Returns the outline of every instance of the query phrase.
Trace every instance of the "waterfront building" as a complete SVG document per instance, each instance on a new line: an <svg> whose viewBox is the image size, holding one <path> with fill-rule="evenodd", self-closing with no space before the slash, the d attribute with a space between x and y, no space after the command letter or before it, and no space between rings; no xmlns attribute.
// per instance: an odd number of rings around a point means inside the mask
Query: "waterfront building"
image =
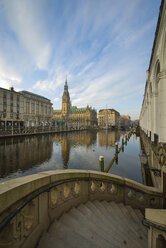
<svg viewBox="0 0 166 248"><path fill-rule="evenodd" d="M145 132L152 142L158 143L166 143L166 1L163 0L161 4L159 16L152 50L149 67L147 71L147 78L146 82L144 96L140 116L140 125L141 129Z"/></svg>
<svg viewBox="0 0 166 248"><path fill-rule="evenodd" d="M101 127L108 127L119 128L120 119L120 115L119 112L113 109L101 109L100 111L99 109L98 116L98 125Z"/></svg>
<svg viewBox="0 0 166 248"><path fill-rule="evenodd" d="M121 115L120 118L120 127L123 129L128 129L131 125L131 119L129 115Z"/></svg>
<svg viewBox="0 0 166 248"><path fill-rule="evenodd" d="M24 104L23 119L26 127L27 126L32 126L47 125L51 122L52 118L53 111L52 108L52 104L50 100L42 96L26 91L20 91L20 93L23 97Z"/></svg>
<svg viewBox="0 0 166 248"><path fill-rule="evenodd" d="M0 127L2 128L8 126L16 126L20 125L23 126L23 121L24 121L23 117L24 109L24 102L23 95L18 92L14 91L14 88L12 87L8 89L0 88Z"/></svg>
<svg viewBox="0 0 166 248"><path fill-rule="evenodd" d="M76 107L78 106L72 106L70 99L70 95L68 90L67 79L65 82L63 95L62 98L62 109L60 110L54 110L53 117L57 124L58 123L64 123L69 127L79 127L79 128L88 126L92 126L97 125L97 113L95 109L87 105L87 107L79 108Z"/></svg>
<svg viewBox="0 0 166 248"><path fill-rule="evenodd" d="M22 91L16 92L12 86L8 91L8 89L0 88L0 127L2 128L8 126L6 127L12 126L16 127L20 126L28 126L45 125L52 120L52 104L50 100L42 96L26 91Z"/></svg>

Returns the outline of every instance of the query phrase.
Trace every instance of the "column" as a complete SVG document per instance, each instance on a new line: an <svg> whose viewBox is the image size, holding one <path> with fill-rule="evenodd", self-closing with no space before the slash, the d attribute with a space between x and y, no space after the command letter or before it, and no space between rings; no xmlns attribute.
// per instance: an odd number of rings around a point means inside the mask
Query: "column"
<svg viewBox="0 0 166 248"><path fill-rule="evenodd" d="M166 143L166 71L162 71L159 75L159 93L159 101L158 99L160 111L158 111L159 113L158 125L159 127L159 142L164 143Z"/></svg>
<svg viewBox="0 0 166 248"><path fill-rule="evenodd" d="M157 93L153 93L152 95L153 99L153 140L154 138L154 134L157 134L157 128L158 130L157 125L157 117L158 103L158 94Z"/></svg>

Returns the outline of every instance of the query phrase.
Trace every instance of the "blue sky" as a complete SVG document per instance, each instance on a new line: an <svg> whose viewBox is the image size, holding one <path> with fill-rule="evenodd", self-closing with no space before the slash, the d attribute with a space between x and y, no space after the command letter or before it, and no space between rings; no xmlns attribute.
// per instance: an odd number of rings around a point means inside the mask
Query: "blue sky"
<svg viewBox="0 0 166 248"><path fill-rule="evenodd" d="M0 0L0 87L7 88L14 85L15 90L27 90L44 96L52 100L54 108L61 108L61 99L63 91L64 82L67 75L69 88L72 104L82 108L88 104L94 107L98 110L102 108L114 108L122 114L130 114L133 119L138 119L143 97L146 78L146 70L148 69L156 25L159 12L160 0L45 0Z"/></svg>

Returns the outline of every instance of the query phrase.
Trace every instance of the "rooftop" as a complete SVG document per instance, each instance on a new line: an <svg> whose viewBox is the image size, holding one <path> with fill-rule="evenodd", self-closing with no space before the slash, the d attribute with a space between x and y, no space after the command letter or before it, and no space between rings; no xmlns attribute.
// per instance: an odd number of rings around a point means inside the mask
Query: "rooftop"
<svg viewBox="0 0 166 248"><path fill-rule="evenodd" d="M40 95L27 91L23 90L24 91L20 91L18 92L24 95L28 95L32 97L35 97L40 98L44 100L51 101L49 99Z"/></svg>

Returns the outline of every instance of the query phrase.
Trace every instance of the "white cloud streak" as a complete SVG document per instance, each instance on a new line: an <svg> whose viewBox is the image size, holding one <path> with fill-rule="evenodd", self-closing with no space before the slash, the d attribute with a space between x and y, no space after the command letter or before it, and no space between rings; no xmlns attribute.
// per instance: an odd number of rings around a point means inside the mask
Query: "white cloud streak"
<svg viewBox="0 0 166 248"><path fill-rule="evenodd" d="M51 48L49 42L46 37L44 28L42 26L43 22L42 21L44 16L40 16L40 9L38 9L39 5L38 6L39 1L19 0L12 1L8 0L4 0L4 8L8 21L11 30L13 31L20 43L23 48L31 58L33 63L40 69L47 69L51 51Z"/></svg>

